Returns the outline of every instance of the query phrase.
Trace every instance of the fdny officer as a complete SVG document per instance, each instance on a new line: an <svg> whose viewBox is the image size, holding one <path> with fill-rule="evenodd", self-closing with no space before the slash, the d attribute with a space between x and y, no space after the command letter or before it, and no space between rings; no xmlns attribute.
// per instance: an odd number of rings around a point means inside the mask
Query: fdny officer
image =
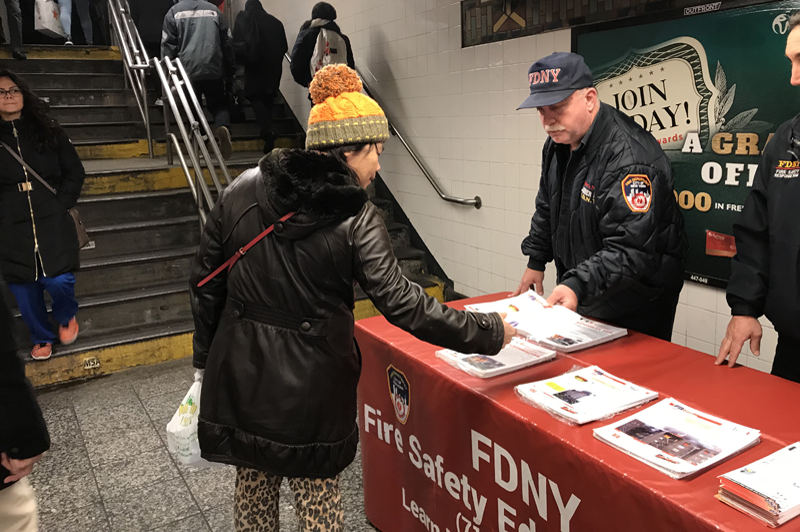
<svg viewBox="0 0 800 532"><path fill-rule="evenodd" d="M742 213L734 227L737 253L731 264L731 275L727 290L727 299L732 315L716 361L719 366L728 358L728 366L733 367L745 342L749 340L752 353L759 357L762 327L757 318L765 314L770 319L779 337L772 369L772 374L800 383L800 225L797 211L800 204L800 114L792 119L780 125L766 147ZM791 85L800 86L800 11L789 19L786 55L791 63Z"/></svg>
<svg viewBox="0 0 800 532"><path fill-rule="evenodd" d="M558 284L548 299L551 304L562 305L583 315L667 340L671 338L672 328L684 274L683 264L688 248L682 217L674 196L671 165L656 139L629 117L599 100L590 71L581 56L569 53L554 53L534 63L529 70L530 95L518 108L535 108L549 137L543 148L541 179L529 235L522 241L522 253L528 257L528 265L516 294L532 288L542 295L545 265L551 261L555 262Z"/></svg>

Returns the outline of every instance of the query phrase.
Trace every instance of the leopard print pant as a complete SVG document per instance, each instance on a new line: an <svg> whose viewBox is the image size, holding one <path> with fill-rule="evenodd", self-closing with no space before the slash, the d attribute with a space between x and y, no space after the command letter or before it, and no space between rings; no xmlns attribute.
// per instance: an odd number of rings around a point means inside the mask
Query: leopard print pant
<svg viewBox="0 0 800 532"><path fill-rule="evenodd" d="M234 516L236 532L279 532L279 491L283 479L257 470L239 467L237 471ZM295 497L295 506L301 532L343 532L343 514L339 484L339 476L331 479L288 478L289 485Z"/></svg>

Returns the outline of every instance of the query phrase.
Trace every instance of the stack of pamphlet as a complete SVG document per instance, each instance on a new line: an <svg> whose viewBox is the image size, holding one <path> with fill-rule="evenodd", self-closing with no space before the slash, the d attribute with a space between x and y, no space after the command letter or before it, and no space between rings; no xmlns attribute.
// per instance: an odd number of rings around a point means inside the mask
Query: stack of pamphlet
<svg viewBox="0 0 800 532"><path fill-rule="evenodd" d="M595 437L674 478L684 478L704 470L759 442L761 432L704 413L682 404L674 399L668 398L627 418L594 430Z"/></svg>
<svg viewBox="0 0 800 532"><path fill-rule="evenodd" d="M493 302L467 305L467 309L477 312L507 312L505 321L516 328L518 332L546 347L569 353L607 342L626 335L628 330L600 323L586 318L562 306L548 306L545 300L533 291L529 291L516 297Z"/></svg>
<svg viewBox="0 0 800 532"><path fill-rule="evenodd" d="M443 349L436 352L436 356L453 366L462 370L471 375L482 378L493 377L551 360L556 357L556 352L541 347L523 338L514 337L509 345L505 346L496 356L487 356L475 354L463 354L447 349Z"/></svg>
<svg viewBox="0 0 800 532"><path fill-rule="evenodd" d="M774 528L800 515L800 442L788 446L768 456L741 469L720 476L720 489L717 498L721 501L757 519L767 525Z"/></svg>
<svg viewBox="0 0 800 532"><path fill-rule="evenodd" d="M610 374L595 366L591 366L549 379L517 386L515 391L523 401L545 410L558 417L577 424L582 424L601 419L605 419L625 410L639 406L658 397L658 393L638 386Z"/></svg>

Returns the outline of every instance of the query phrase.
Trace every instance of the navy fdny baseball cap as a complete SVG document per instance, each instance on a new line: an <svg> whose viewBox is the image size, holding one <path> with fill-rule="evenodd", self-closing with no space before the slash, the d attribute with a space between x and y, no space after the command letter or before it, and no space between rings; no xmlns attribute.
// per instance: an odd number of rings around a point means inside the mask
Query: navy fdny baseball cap
<svg viewBox="0 0 800 532"><path fill-rule="evenodd" d="M577 90L592 87L593 83L592 73L585 63L583 57L577 54L562 52L556 52L539 60L531 65L528 72L528 77L530 85L530 96L516 109L536 108L555 104L564 100Z"/></svg>

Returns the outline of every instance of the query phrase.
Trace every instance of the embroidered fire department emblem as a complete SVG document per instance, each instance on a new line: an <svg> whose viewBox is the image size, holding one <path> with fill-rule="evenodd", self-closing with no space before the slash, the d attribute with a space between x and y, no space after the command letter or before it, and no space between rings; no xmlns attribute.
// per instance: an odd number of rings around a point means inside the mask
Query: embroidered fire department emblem
<svg viewBox="0 0 800 532"><path fill-rule="evenodd" d="M645 175L640 175L632 174L625 177L622 181L622 193L631 211L644 213L648 211L650 207L652 199L652 187L650 179Z"/></svg>
<svg viewBox="0 0 800 532"><path fill-rule="evenodd" d="M410 386L408 381L403 372L399 371L391 365L387 369L387 375L390 394L397 418L400 423L405 424L408 419L410 408Z"/></svg>

